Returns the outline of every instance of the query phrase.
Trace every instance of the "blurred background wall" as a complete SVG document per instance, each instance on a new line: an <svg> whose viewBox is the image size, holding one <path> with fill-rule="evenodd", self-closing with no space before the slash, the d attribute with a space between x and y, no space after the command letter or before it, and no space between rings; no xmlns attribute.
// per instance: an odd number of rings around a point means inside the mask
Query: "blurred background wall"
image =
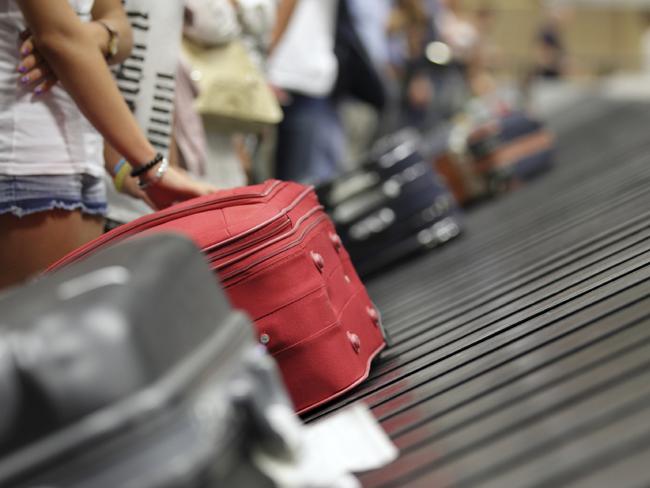
<svg viewBox="0 0 650 488"><path fill-rule="evenodd" d="M639 71L643 65L642 44L643 33L650 24L650 1L620 0L548 1L534 0L464 0L463 7L468 14L474 17L490 13L490 36L500 52L497 73L504 75L513 75L521 79L530 68L531 60L534 56L534 39L544 21L553 10L562 16L563 34L569 58L571 76L588 78L619 71Z"/></svg>

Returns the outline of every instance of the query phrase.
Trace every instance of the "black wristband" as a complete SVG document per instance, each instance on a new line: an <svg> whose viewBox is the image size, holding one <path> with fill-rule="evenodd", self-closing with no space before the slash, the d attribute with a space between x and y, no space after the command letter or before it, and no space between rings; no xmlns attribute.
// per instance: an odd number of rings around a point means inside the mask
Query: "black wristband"
<svg viewBox="0 0 650 488"><path fill-rule="evenodd" d="M155 157L151 161L140 167L134 169L130 172L131 177L138 177L142 175L151 169L158 164L163 160L163 156L161 153L157 153Z"/></svg>

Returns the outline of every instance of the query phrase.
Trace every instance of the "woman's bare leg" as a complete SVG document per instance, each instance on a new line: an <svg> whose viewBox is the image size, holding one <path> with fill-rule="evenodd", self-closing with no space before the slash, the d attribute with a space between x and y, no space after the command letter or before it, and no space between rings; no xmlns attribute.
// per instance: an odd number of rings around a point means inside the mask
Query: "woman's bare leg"
<svg viewBox="0 0 650 488"><path fill-rule="evenodd" d="M102 217L85 215L78 211L53 210L45 212L39 212L20 218L7 214L0 215L0 289L19 284L39 273L62 256L102 234L104 222Z"/></svg>

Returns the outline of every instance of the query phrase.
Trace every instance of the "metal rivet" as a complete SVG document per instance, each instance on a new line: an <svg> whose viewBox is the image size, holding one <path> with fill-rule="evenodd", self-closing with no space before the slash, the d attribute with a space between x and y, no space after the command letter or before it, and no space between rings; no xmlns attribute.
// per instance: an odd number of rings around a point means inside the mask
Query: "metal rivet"
<svg viewBox="0 0 650 488"><path fill-rule="evenodd" d="M378 326L380 322L380 317L376 309L372 307L369 306L365 308L368 315L376 326Z"/></svg>
<svg viewBox="0 0 650 488"><path fill-rule="evenodd" d="M351 344L354 351L358 354L360 350L361 346L360 338L355 334L351 332L347 331L347 336Z"/></svg>
<svg viewBox="0 0 650 488"><path fill-rule="evenodd" d="M325 265L325 263L323 257L319 253L311 251L311 257L314 263L319 271L322 271Z"/></svg>
<svg viewBox="0 0 650 488"><path fill-rule="evenodd" d="M330 232L329 237L337 253L338 252L339 252L342 247L342 242L340 238L336 233Z"/></svg>
<svg viewBox="0 0 650 488"><path fill-rule="evenodd" d="M270 337L268 334L264 333L260 335L260 343L264 345L267 345L270 341Z"/></svg>

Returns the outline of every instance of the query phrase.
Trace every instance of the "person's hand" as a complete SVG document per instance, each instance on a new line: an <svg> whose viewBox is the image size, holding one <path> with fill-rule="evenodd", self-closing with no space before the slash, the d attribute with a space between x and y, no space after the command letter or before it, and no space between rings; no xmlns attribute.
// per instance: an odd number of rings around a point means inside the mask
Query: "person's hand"
<svg viewBox="0 0 650 488"><path fill-rule="evenodd" d="M283 89L272 84L268 84L270 88L276 97L278 102L281 106L287 106L291 104L293 100L291 96L288 92Z"/></svg>
<svg viewBox="0 0 650 488"><path fill-rule="evenodd" d="M20 36L21 44L19 48L20 60L17 70L21 73L20 83L25 86L29 86L35 95L40 95L50 90L59 80L48 64L40 54L34 45L33 38L30 31L27 30L22 32Z"/></svg>
<svg viewBox="0 0 650 488"><path fill-rule="evenodd" d="M192 198L209 194L219 190L212 185L195 180L185 171L179 168L173 167L169 167L160 180L147 187L144 191L148 200L145 200L155 209L160 209L165 208L175 203Z"/></svg>
<svg viewBox="0 0 650 488"><path fill-rule="evenodd" d="M58 78L47 62L38 51L34 44L33 37L30 30L26 29L20 33L20 45L19 49L20 57L20 61L17 69L21 74L20 82L22 85L29 86L34 94L39 95L47 92L58 83ZM88 22L83 24L88 33L98 42L98 48L105 57L108 47L104 38L106 34L105 28L101 26L98 22Z"/></svg>
<svg viewBox="0 0 650 488"><path fill-rule="evenodd" d="M124 180L120 193L127 195L133 198L143 200L152 210L157 210L156 206L151 200L143 189L140 188L138 178L127 176Z"/></svg>

